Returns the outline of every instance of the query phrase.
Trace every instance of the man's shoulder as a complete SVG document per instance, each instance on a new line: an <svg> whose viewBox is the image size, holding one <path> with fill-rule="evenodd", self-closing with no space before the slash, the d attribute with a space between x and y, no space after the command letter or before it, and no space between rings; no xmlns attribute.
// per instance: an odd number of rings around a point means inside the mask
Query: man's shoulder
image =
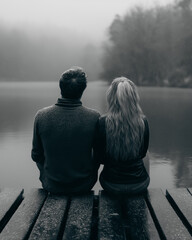
<svg viewBox="0 0 192 240"><path fill-rule="evenodd" d="M36 114L36 117L40 117L46 115L54 110L55 106L56 105L50 105L52 106L48 106L38 110Z"/></svg>
<svg viewBox="0 0 192 240"><path fill-rule="evenodd" d="M99 111L98 111L94 109L83 106L83 110L89 114L90 114L98 118L100 117L100 115Z"/></svg>

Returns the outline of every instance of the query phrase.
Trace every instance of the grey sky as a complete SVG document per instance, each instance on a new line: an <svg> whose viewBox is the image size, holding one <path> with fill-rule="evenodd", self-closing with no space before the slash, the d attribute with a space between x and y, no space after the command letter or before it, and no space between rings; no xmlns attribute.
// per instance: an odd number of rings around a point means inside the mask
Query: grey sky
<svg viewBox="0 0 192 240"><path fill-rule="evenodd" d="M9 26L16 26L28 28L32 27L37 28L37 27L42 28L42 27L47 28L49 27L54 28L67 29L81 35L86 34L92 39L99 40L105 36L107 27L109 26L113 19L116 14L122 15L130 9L135 6L141 6L146 8L151 7L157 5L166 5L173 2L175 0L0 0L0 22Z"/></svg>

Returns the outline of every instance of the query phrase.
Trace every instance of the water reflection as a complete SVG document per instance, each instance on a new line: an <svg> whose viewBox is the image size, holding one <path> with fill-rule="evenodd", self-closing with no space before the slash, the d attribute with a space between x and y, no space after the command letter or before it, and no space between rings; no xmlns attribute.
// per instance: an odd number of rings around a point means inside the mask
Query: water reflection
<svg viewBox="0 0 192 240"><path fill-rule="evenodd" d="M175 153L175 158L172 154L172 156L174 159L173 163L174 169L174 176L176 180L176 184L175 182L176 187L183 187L187 186L191 187L192 185L192 157L189 155L185 155L185 154L178 151L176 152Z"/></svg>
<svg viewBox="0 0 192 240"><path fill-rule="evenodd" d="M164 157L161 155L150 152L150 172L151 180L150 187L154 188L158 186L159 187L165 190L167 188L172 188L176 185L175 183L174 172L174 168L172 165L171 159Z"/></svg>
<svg viewBox="0 0 192 240"><path fill-rule="evenodd" d="M13 132L1 133L0 142L0 161L1 165L0 170L0 177L1 187L5 186L6 187L21 187L25 188L32 187L40 187L40 183L38 180L38 176L39 174L34 163L31 160L30 153L31 147L30 140L32 136L30 132L24 132Z"/></svg>
<svg viewBox="0 0 192 240"><path fill-rule="evenodd" d="M179 89L157 88L144 87L139 89L142 107L149 120L150 130L150 159L151 187L159 187L163 188L174 187L192 187L192 114L192 89ZM30 156L33 122L34 116L37 110L43 107L54 104L59 96L59 88L57 82L27 83L0 83L0 161L1 165L0 170L0 181L2 186L30 186L39 187L38 172L35 165L32 161ZM97 109L103 114L106 110L106 106L105 93L107 88L107 84L102 82L93 82L89 83L82 100L83 104L89 107ZM98 184L95 188L99 188Z"/></svg>

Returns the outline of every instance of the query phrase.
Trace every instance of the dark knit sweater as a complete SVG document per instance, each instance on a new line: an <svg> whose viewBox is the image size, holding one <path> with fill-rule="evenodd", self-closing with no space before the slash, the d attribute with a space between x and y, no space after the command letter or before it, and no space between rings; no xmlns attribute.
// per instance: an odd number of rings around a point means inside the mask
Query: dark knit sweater
<svg viewBox="0 0 192 240"><path fill-rule="evenodd" d="M83 192L92 188L97 180L97 173L99 165L95 145L96 124L100 115L97 111L84 107L79 100L71 100L62 98L54 105L45 108L38 111L35 118L34 127L33 144L31 156L36 163L40 170L40 179L44 188L48 191L56 193L74 193Z"/></svg>
<svg viewBox="0 0 192 240"><path fill-rule="evenodd" d="M117 162L109 153L106 152L106 132L105 121L106 117L104 116L99 119L99 142L102 159L101 163L105 165L102 172L101 173L102 178L107 181L110 182L115 183L126 184L131 183L129 184L139 183L146 180L148 177L148 173L147 173L142 160L146 155L147 149L148 149L149 139L149 130L148 123L146 118L144 118L145 128L142 146L141 145L139 156L135 159L127 159L127 161L121 161L120 158Z"/></svg>

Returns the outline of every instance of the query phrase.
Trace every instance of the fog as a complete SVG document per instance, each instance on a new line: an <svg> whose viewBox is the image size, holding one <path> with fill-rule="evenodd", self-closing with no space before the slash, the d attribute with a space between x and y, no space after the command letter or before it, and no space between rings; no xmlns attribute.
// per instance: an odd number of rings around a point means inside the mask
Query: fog
<svg viewBox="0 0 192 240"><path fill-rule="evenodd" d="M1 39L0 44L0 70L1 78L5 80L10 79L10 80L41 81L45 80L50 81L58 77L65 69L75 65L79 65L86 69L92 80L96 78L96 74L100 71L99 66L100 49L99 44L85 41L83 36L77 34L64 29L62 33L60 29L49 29L49 31L41 31L41 29L30 28L30 32L19 28L10 30L1 27L0 30Z"/></svg>
<svg viewBox="0 0 192 240"><path fill-rule="evenodd" d="M0 34L1 38L0 43L0 81L53 81L57 80L63 71L72 66L77 65L83 67L87 73L90 80L98 80L100 72L102 71L102 66L101 62L104 42L108 37L108 29L116 14L124 14L135 6L139 6L143 8L152 7L158 5L165 5L174 1L168 0L157 1L153 0L143 1L140 0L134 1L121 0L121 2L116 0L107 0L99 1L81 0L59 1L43 0L39 1L35 0L31 1L17 0L19 1L7 0L0 0Z"/></svg>

